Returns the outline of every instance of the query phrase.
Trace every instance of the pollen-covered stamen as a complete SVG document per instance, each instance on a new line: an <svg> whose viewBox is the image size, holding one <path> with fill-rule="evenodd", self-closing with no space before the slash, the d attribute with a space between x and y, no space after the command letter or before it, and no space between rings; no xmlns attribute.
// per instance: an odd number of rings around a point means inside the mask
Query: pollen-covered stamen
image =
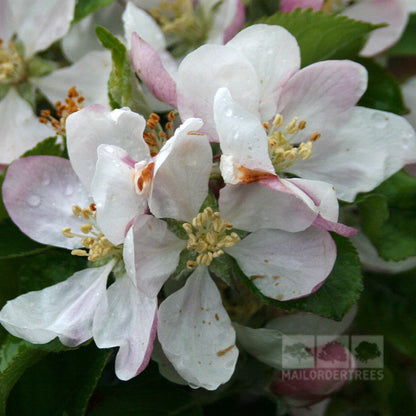
<svg viewBox="0 0 416 416"><path fill-rule="evenodd" d="M82 208L77 205L73 205L72 210L74 215L87 221L86 223L79 227L82 234L74 233L70 227L64 227L62 230L63 235L68 238L72 238L77 237L81 239L81 242L85 249L78 249L72 250L71 254L78 256L87 256L89 261L94 261L105 258L112 257L115 255L119 254L120 248L115 247L104 235L99 228L96 222L95 204L91 204L89 208Z"/></svg>
<svg viewBox="0 0 416 416"><path fill-rule="evenodd" d="M307 122L303 120L299 121L299 117L294 117L282 130L281 128L284 123L283 117L279 114L277 114L274 119L271 126L267 123L263 123L264 128L268 131L269 154L272 162L277 173L293 165L298 159L306 160L312 155L313 142L317 140L321 135L315 131L306 142L302 142L297 145L292 145L291 143L295 138L298 132L305 129Z"/></svg>
<svg viewBox="0 0 416 416"><path fill-rule="evenodd" d="M154 166L155 165L153 161L147 163L143 161L136 164L135 167L134 181L136 193L140 195L144 195L148 197L150 196L151 186L153 180Z"/></svg>
<svg viewBox="0 0 416 416"><path fill-rule="evenodd" d="M7 46L4 43L2 39L0 39L0 83L14 84L18 84L26 78L27 74L27 66L22 57L17 50L15 42L11 39Z"/></svg>
<svg viewBox="0 0 416 416"><path fill-rule="evenodd" d="M55 130L57 135L64 137L66 136L66 120L69 115L82 109L85 98L78 93L75 86L74 86L69 89L67 97L63 105L61 101L57 101L55 105L57 109L57 115L58 119L52 116L50 110L42 110L39 120L41 123L46 124L50 123L51 127Z"/></svg>
<svg viewBox="0 0 416 416"><path fill-rule="evenodd" d="M168 121L165 125L164 130L160 123L160 116L155 113L151 113L147 121L146 126L146 130L143 134L143 137L149 148L152 157L157 154L168 139L173 136L174 132L174 125L175 115L174 111L170 111L167 116Z"/></svg>
<svg viewBox="0 0 416 416"><path fill-rule="evenodd" d="M199 265L210 265L214 258L218 257L224 254L223 247L233 247L241 238L235 232L231 232L232 228L232 224L221 219L221 212L214 212L212 208L208 207L194 218L191 223L184 223L183 227L188 235L187 249L198 253L195 261L188 261L187 267L191 269Z"/></svg>

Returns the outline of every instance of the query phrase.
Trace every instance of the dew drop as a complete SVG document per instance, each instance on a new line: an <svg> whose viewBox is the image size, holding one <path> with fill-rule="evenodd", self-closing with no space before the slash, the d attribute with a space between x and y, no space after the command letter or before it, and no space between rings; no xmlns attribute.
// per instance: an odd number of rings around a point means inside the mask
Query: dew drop
<svg viewBox="0 0 416 416"><path fill-rule="evenodd" d="M41 201L40 197L36 195L32 195L27 198L27 204L32 207L38 207L40 205Z"/></svg>
<svg viewBox="0 0 416 416"><path fill-rule="evenodd" d="M388 119L384 116L383 115L378 113L374 113L372 116L372 119L374 123L375 127L380 128L384 128L387 124Z"/></svg>
<svg viewBox="0 0 416 416"><path fill-rule="evenodd" d="M44 186L46 186L50 184L51 180L49 176L45 174L42 179L41 184Z"/></svg>
<svg viewBox="0 0 416 416"><path fill-rule="evenodd" d="M73 194L74 193L74 189L73 186L69 185L68 185L65 190L64 193L65 196L69 196Z"/></svg>

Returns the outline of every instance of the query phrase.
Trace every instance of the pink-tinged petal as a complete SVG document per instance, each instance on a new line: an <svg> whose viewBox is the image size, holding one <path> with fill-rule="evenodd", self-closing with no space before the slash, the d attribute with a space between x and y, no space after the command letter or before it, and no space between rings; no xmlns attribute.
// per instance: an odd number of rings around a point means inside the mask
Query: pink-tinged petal
<svg viewBox="0 0 416 416"><path fill-rule="evenodd" d="M227 185L220 191L219 205L222 216L225 220L231 222L235 228L241 229L247 231L254 231L266 228L275 228L287 231L294 232L301 231L312 225L317 215L317 211L313 206L309 206L300 198L282 185L279 191L256 182L250 184L234 185Z"/></svg>
<svg viewBox="0 0 416 416"><path fill-rule="evenodd" d="M412 126L416 128L416 76L415 76L408 79L402 86L402 90L404 99L406 104L409 109L410 113L405 116Z"/></svg>
<svg viewBox="0 0 416 416"><path fill-rule="evenodd" d="M134 254L125 251L125 255L128 259L128 272L131 277L135 269L137 287L149 297L156 297L164 283L175 270L178 264L180 252L186 247L186 242L177 238L174 234L167 229L167 223L150 215L142 215L137 218L131 230L129 230L127 239L133 238L133 246L129 244L127 249L134 250ZM134 269L132 267L132 261L134 255ZM133 232L133 237L128 235Z"/></svg>
<svg viewBox="0 0 416 416"><path fill-rule="evenodd" d="M406 7L402 4L400 0L366 0L345 8L342 14L356 20L361 20L375 24L384 23L388 23L387 27L380 28L371 33L369 39L360 54L363 56L373 56L385 50L397 42L406 26L408 18Z"/></svg>
<svg viewBox="0 0 416 416"><path fill-rule="evenodd" d="M68 94L68 90L75 85L77 90L85 99L85 104L100 104L109 108L107 85L112 65L111 60L111 54L107 51L93 51L86 55L73 65L62 69L59 69L44 77L31 79L32 83L40 89L52 103L59 101L64 101Z"/></svg>
<svg viewBox="0 0 416 416"><path fill-rule="evenodd" d="M215 284L210 277L206 267L198 267L188 279L184 287L168 297L160 306L158 317L159 321L158 338L166 355L180 375L194 388L202 387L208 390L214 390L229 380L233 373L238 356L238 350L235 344L235 332L227 313L222 304L221 296Z"/></svg>
<svg viewBox="0 0 416 416"><path fill-rule="evenodd" d="M62 343L67 346L77 346L92 337L92 329L93 317L98 304L102 301L105 295L107 278L114 264L111 262L106 265L98 268L90 268L79 271L63 282L39 291L30 292L8 302L0 312L0 322L9 332L16 336L36 344L46 343L58 336Z"/></svg>
<svg viewBox="0 0 416 416"><path fill-rule="evenodd" d="M28 103L18 95L17 91L12 86L4 99L0 101L0 163L8 164L18 157L44 139L54 134L54 131L43 124L39 122L32 109Z"/></svg>
<svg viewBox="0 0 416 416"><path fill-rule="evenodd" d="M235 101L254 114L258 114L260 95L259 87L260 82L254 67L245 56L234 48L218 45L204 45L186 56L179 66L177 82L177 92L178 96L177 103L182 120L193 117L200 117L204 122L204 126L201 131L208 134L211 141L219 142L215 126L213 112L213 103L215 94L220 87L227 87Z"/></svg>
<svg viewBox="0 0 416 416"><path fill-rule="evenodd" d="M320 10L324 2L323 0L281 0L280 3L280 11L284 13L288 13L298 8L302 9L302 10L310 8L316 11Z"/></svg>
<svg viewBox="0 0 416 416"><path fill-rule="evenodd" d="M146 296L135 287L126 274L116 280L108 289L104 300L98 305L93 322L93 338L99 348L105 348L120 347L116 357L115 365L117 377L122 380L129 380L144 370L149 362L156 333L157 321L157 298L150 298Z"/></svg>
<svg viewBox="0 0 416 416"><path fill-rule="evenodd" d="M251 63L256 70L260 84L260 111L263 122L275 117L277 101L282 87L286 82L300 67L300 51L295 37L282 27L263 24L257 24L249 27L238 33L227 45L240 51Z"/></svg>
<svg viewBox="0 0 416 416"><path fill-rule="evenodd" d="M175 107L177 106L177 86L175 81L165 68L162 62L161 57L157 51L149 44L138 36L137 33L133 33L131 40L131 47L130 54L133 67L142 81L154 96L161 101L165 102Z"/></svg>
<svg viewBox="0 0 416 416"><path fill-rule="evenodd" d="M335 189L332 185L325 182L300 179L293 179L282 180L287 184L290 183L296 186L312 199L319 213L314 222L313 225L328 231L332 231L344 236L350 237L357 234L358 230L348 226L338 223L338 216L339 208L338 201L336 196Z"/></svg>
<svg viewBox="0 0 416 416"><path fill-rule="evenodd" d="M87 193L73 170L69 161L63 158L48 156L32 156L16 160L9 168L2 189L4 203L11 218L20 229L24 233L34 240L45 244L72 249L81 246L79 238L67 238L62 233L62 228L69 227L75 232L79 232L79 227L86 222L73 215L72 206L76 204L86 209L90 203Z"/></svg>
<svg viewBox="0 0 416 416"><path fill-rule="evenodd" d="M0 39L2 39L5 44L7 44L18 27L18 25L14 18L9 0L0 0Z"/></svg>
<svg viewBox="0 0 416 416"><path fill-rule="evenodd" d="M143 132L145 128L146 122L142 116L126 108L109 111L105 108L99 105L92 105L70 115L66 121L66 128L68 151L71 160L72 166L87 190L90 190L90 185L95 172L95 168L97 160L97 149L100 144L104 144L115 145L126 150L130 157L138 161L149 158L150 156L149 149L143 138Z"/></svg>
<svg viewBox="0 0 416 416"><path fill-rule="evenodd" d="M212 153L210 145L206 136L197 132L202 125L202 121L198 119L187 119L175 132L174 136L167 141L155 159L153 186L149 206L152 213L159 218L170 218L178 220L189 221L196 216L208 193L208 183L212 165Z"/></svg>
<svg viewBox="0 0 416 416"><path fill-rule="evenodd" d="M332 341L345 332L352 323L355 318L357 311L357 307L353 306L341 321L336 321L319 316L311 313L301 312L290 314L280 316L268 322L265 328L272 330L276 330L286 335L320 335L324 336L316 339L316 346L320 346Z"/></svg>
<svg viewBox="0 0 416 416"><path fill-rule="evenodd" d="M244 3L240 0L236 0L229 3L235 3L234 9L234 13L232 19L228 24L225 29L223 37L223 43L225 43L232 39L241 28L245 25L246 19L245 11L245 7Z"/></svg>
<svg viewBox="0 0 416 416"><path fill-rule="evenodd" d="M332 270L336 257L336 246L329 233L318 228L311 227L304 231L296 233L290 233L278 230L260 230L251 234L232 247L226 249L227 253L234 257L243 271L252 281L255 286L265 295L271 298L284 301L309 295L323 282Z"/></svg>
<svg viewBox="0 0 416 416"><path fill-rule="evenodd" d="M26 0L13 0L10 3L19 25L16 27L19 39L22 40L25 47L25 54L28 58L37 52L45 49L53 43L63 37L68 31L74 14L75 0L32 0L29 2Z"/></svg>
<svg viewBox="0 0 416 416"><path fill-rule="evenodd" d="M220 88L215 95L214 102L214 119L220 142L222 152L221 161L221 171L226 183L236 184L241 181L239 169L240 166L248 169L268 173L274 175L275 171L269 157L267 136L263 126L256 115L249 112L235 101L227 88Z"/></svg>
<svg viewBox="0 0 416 416"><path fill-rule="evenodd" d="M104 235L115 245L121 244L124 240L128 224L133 220L136 215L145 213L147 206L147 200L145 196L137 194L135 190L134 177L134 168L124 161L129 158L127 153L122 149L115 146L107 145L100 145L97 150L98 152L98 157L95 174L91 186L91 190L94 201L96 205L97 222Z"/></svg>
<svg viewBox="0 0 416 416"><path fill-rule="evenodd" d="M414 130L404 118L391 113L356 106L351 117L334 136L328 138L323 137L315 141L311 157L304 161L300 161L289 169L294 174L311 179L326 181L334 185L338 198L352 203L357 193L370 191L407 164L416 163L416 136Z"/></svg>
<svg viewBox="0 0 416 416"><path fill-rule="evenodd" d="M338 128L350 117L354 106L367 88L367 73L364 67L354 62L346 60L340 61L334 61L317 62L302 69L290 79L284 87L279 100L277 111L283 116L285 124L290 122L295 116L306 122L306 127L297 133L296 140L301 141L306 140L314 133L320 133L324 139L330 140Z"/></svg>
<svg viewBox="0 0 416 416"><path fill-rule="evenodd" d="M355 360L352 354L341 344L334 342L312 350L315 357L315 364L312 368L302 369L287 370L281 373L269 386L270 391L276 394L286 396L288 404L294 406L307 406L318 402L324 399L334 392L338 390L348 381L351 374L356 368ZM320 372L325 372L325 378L317 377ZM319 359L322 355L326 359Z"/></svg>
<svg viewBox="0 0 416 416"><path fill-rule="evenodd" d="M147 13L143 10L135 6L132 2L128 2L122 17L124 29L124 36L127 42L128 49L131 49L131 42L133 33L135 33L148 44L157 52L165 50L166 46L165 36L154 19Z"/></svg>

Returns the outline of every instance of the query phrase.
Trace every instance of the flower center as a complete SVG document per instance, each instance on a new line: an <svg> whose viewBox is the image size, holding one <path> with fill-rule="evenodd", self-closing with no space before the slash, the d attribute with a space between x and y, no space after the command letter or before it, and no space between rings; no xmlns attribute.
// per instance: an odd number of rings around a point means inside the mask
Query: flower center
<svg viewBox="0 0 416 416"><path fill-rule="evenodd" d="M157 155L162 147L169 138L173 136L174 132L174 122L176 117L174 111L170 111L166 116L168 121L165 123L164 130L160 123L160 116L155 113L151 113L147 121L146 126L147 130L143 133L143 137L149 148L152 157L153 156Z"/></svg>
<svg viewBox="0 0 416 416"><path fill-rule="evenodd" d="M62 230L63 235L68 238L79 237L85 249L78 249L72 250L71 254L78 256L87 256L89 261L94 261L106 259L112 257L120 257L122 248L116 247L106 238L97 225L96 220L95 204L91 204L89 208L85 208L83 209L77 205L73 205L72 210L75 216L86 220L86 223L79 227L82 234L73 233L70 227L64 227Z"/></svg>
<svg viewBox="0 0 416 416"><path fill-rule="evenodd" d="M201 45L206 40L208 31L211 26L210 16L206 16L201 7L194 8L193 0L162 0L157 8L152 9L150 13L160 26L163 32L167 35L172 54L177 57L185 55L191 49Z"/></svg>
<svg viewBox="0 0 416 416"><path fill-rule="evenodd" d="M184 223L183 227L188 235L187 249L198 253L195 261L188 261L187 267L192 269L200 265L210 265L214 258L216 258L224 254L223 247L233 247L241 238L234 232L229 232L233 228L231 223L222 220L220 212L214 212L211 207L207 207L193 219L191 223Z"/></svg>
<svg viewBox="0 0 416 416"><path fill-rule="evenodd" d="M67 98L65 100L65 105L60 101L56 101L55 105L57 109L57 118L53 117L50 110L42 110L40 119L39 117L39 122L46 124L50 123L51 127L55 130L56 134L65 137L66 135L66 120L69 115L73 113L78 111L83 108L83 101L86 99L77 92L75 85L69 89Z"/></svg>
<svg viewBox="0 0 416 416"><path fill-rule="evenodd" d="M277 114L274 119L271 126L267 123L262 123L268 132L269 155L274 166L276 173L278 173L293 165L299 159L304 160L308 159L312 153L313 142L317 140L320 136L320 134L316 132L312 134L306 142L302 142L298 144L291 144L300 130L303 130L306 126L306 121L302 120L300 122L298 117L294 117L282 130L281 128L283 124L283 117L279 114Z"/></svg>
<svg viewBox="0 0 416 416"><path fill-rule="evenodd" d="M25 63L22 57L17 50L15 42L12 39L9 43L7 47L4 43L2 39L0 39L0 83L13 84L18 84L26 78L27 74L27 68Z"/></svg>

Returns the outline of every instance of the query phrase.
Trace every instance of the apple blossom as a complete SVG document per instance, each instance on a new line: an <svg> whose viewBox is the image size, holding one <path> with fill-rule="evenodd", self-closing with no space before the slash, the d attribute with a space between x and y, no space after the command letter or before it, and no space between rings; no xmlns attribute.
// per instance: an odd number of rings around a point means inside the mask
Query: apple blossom
<svg viewBox="0 0 416 416"><path fill-rule="evenodd" d="M73 16L75 1L71 0L42 2L38 0L24 1L0 0L1 17L0 32L0 82L1 90L0 113L3 120L0 125L2 139L0 143L1 155L0 163L7 164L31 148L40 141L50 135L50 130L39 122L28 103L20 95L21 89L30 84L30 88L37 87L53 102L65 97L69 88L76 84L81 89L84 96L89 102L97 100L104 104L108 102L105 87L110 70L110 60L107 52L101 53L96 52L84 58L71 67L59 69L50 74L36 72L37 54L65 35L68 30ZM56 65L49 63L46 72L52 72Z"/></svg>
<svg viewBox="0 0 416 416"><path fill-rule="evenodd" d="M391 113L355 106L367 87L367 74L362 65L349 61L321 61L299 70L300 62L299 48L294 37L282 27L259 24L251 26L241 31L225 45L205 45L186 56L179 66L176 82L172 79L149 77L145 81L157 95L168 86L170 102L176 101L181 118L198 117L204 120L203 132L209 134L211 141L219 141L220 122L214 122L214 97L220 87L227 87L233 100L225 99L226 92L221 92L216 107L222 102L223 122L227 123L234 120L228 132L238 143L238 137L243 137L246 126L257 118L257 125L263 124L269 135L280 138L269 143L274 169L280 176L285 172L309 179L326 182L334 185L338 197L347 201L353 201L357 193L371 190L405 165L416 160L415 132L403 118ZM132 44L132 58L136 69L140 72L140 60L135 60L138 44ZM262 164L266 163L264 158L256 157ZM253 114L248 122L249 113ZM227 110L227 105L233 106Z"/></svg>
<svg viewBox="0 0 416 416"><path fill-rule="evenodd" d="M322 10L329 13L337 13L356 20L360 20L375 24L387 24L387 26L375 30L370 36L364 47L361 51L361 56L374 56L384 51L393 45L398 41L406 26L408 19L408 14L415 9L415 2L412 0L406 2L402 0L360 0L352 3L345 0L283 0L281 3L281 11L286 13L298 8L304 9L311 8L314 10Z"/></svg>

